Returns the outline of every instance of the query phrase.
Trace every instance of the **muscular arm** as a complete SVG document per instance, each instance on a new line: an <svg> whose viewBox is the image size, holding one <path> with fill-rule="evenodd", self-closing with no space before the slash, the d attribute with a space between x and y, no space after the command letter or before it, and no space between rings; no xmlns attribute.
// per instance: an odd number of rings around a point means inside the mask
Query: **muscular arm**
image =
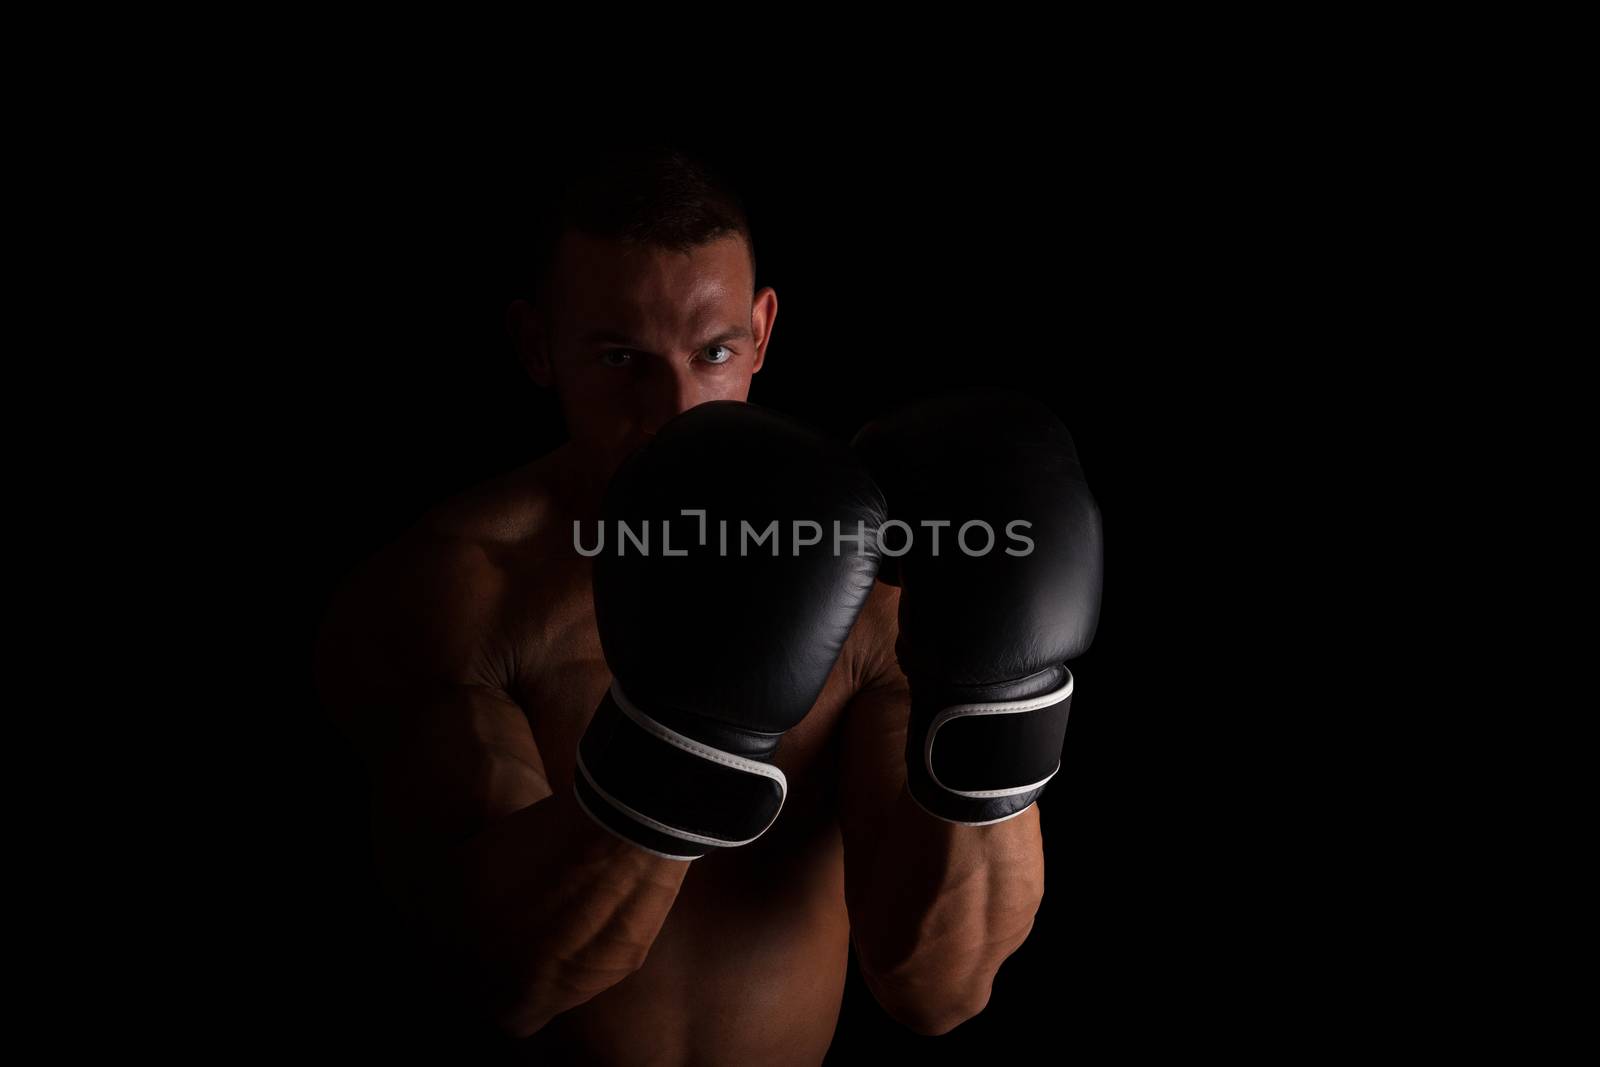
<svg viewBox="0 0 1600 1067"><path fill-rule="evenodd" d="M559 1013L585 1002L638 970L675 899L689 864L659 859L600 830L567 797L553 794L524 711L507 693L511 665L499 618L506 581L485 548L458 540L413 540L385 552L339 593L320 637L316 653L318 685L325 704L367 759L373 786L373 821L380 875L402 909L434 947L455 984L507 1033L526 1037Z"/></svg>
<svg viewBox="0 0 1600 1067"><path fill-rule="evenodd" d="M1013 819L977 828L940 821L921 809L906 790L905 752L910 690L893 657L898 591L879 583L862 622L881 632L864 686L845 709L841 815L845 855L846 896L853 939L866 983L887 1012L915 1031L928 1035L944 1033L984 1009L999 965L1027 939L1043 894L1044 865L1037 804Z"/></svg>

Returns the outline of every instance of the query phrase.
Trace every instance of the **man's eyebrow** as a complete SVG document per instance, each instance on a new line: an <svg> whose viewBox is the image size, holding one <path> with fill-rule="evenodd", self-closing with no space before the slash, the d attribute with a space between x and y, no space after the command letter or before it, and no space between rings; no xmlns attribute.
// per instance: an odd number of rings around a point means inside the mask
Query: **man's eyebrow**
<svg viewBox="0 0 1600 1067"><path fill-rule="evenodd" d="M581 339L583 344L595 344L606 343L622 345L633 347L641 347L635 340L623 333L608 329L599 329L590 332Z"/></svg>
<svg viewBox="0 0 1600 1067"><path fill-rule="evenodd" d="M753 334L748 324L740 327L731 327L723 330L702 342L700 348L708 345L722 343L733 340L753 340Z"/></svg>
<svg viewBox="0 0 1600 1067"><path fill-rule="evenodd" d="M612 329L602 328L590 332L584 336L581 343L585 345L604 344L612 344L635 348L646 347L641 343L624 333ZM717 344L739 339L752 340L753 334L749 325L735 327L728 327L701 342L700 347Z"/></svg>

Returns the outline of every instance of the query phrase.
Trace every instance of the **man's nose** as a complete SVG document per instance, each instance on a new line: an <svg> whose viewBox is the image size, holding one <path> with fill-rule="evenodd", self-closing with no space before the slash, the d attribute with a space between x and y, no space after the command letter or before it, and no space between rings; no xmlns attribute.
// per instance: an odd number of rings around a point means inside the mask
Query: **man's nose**
<svg viewBox="0 0 1600 1067"><path fill-rule="evenodd" d="M644 405L645 423L648 432L653 433L668 420L700 402L699 389L693 373L686 367L664 367L656 374L651 376Z"/></svg>

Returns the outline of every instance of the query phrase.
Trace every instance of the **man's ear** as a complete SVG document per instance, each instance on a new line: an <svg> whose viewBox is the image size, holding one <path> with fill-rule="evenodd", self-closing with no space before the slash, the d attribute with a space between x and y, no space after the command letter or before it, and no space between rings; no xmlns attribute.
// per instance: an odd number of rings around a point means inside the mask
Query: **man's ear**
<svg viewBox="0 0 1600 1067"><path fill-rule="evenodd" d="M751 372L753 374L761 370L777 313L778 303L775 291L769 286L761 289L755 294L752 309L752 331L756 342L755 357Z"/></svg>
<svg viewBox="0 0 1600 1067"><path fill-rule="evenodd" d="M521 299L514 299L505 312L505 325L515 347L519 358L530 378L540 387L551 388L553 384L551 357L547 343L547 332L538 309Z"/></svg>

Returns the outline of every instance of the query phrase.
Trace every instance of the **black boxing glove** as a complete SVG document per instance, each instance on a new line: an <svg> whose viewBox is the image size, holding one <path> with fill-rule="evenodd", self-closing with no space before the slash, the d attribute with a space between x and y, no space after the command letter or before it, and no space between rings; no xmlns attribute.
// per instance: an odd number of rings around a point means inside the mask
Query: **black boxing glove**
<svg viewBox="0 0 1600 1067"><path fill-rule="evenodd" d="M1074 680L1066 664L1088 648L1097 626L1102 584L1102 525L1067 429L1045 406L1019 393L989 391L939 397L914 403L866 425L853 443L886 496L890 525L880 536L884 578L901 586L897 658L911 686L911 714L906 753L909 793L929 813L950 822L980 826L1014 817L1033 803L1059 768Z"/></svg>
<svg viewBox="0 0 1600 1067"><path fill-rule="evenodd" d="M592 568L598 632L614 681L580 740L574 788L578 802L602 826L652 853L684 861L754 841L772 825L782 807L788 784L772 760L783 733L800 722L815 702L875 581L878 564L875 531L883 520L883 497L849 448L773 411L731 400L702 403L676 416L619 467L608 486L602 507L605 540Z"/></svg>

